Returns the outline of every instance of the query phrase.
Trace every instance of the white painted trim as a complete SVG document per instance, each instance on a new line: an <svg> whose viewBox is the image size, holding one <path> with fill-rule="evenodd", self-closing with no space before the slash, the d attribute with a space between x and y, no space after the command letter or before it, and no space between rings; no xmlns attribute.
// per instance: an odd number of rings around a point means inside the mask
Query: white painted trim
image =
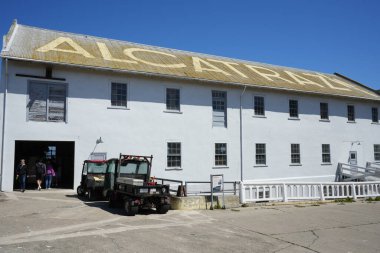
<svg viewBox="0 0 380 253"><path fill-rule="evenodd" d="M6 46L6 48L2 51L9 51L12 44L15 36L18 29L19 25L16 23L12 34Z"/></svg>

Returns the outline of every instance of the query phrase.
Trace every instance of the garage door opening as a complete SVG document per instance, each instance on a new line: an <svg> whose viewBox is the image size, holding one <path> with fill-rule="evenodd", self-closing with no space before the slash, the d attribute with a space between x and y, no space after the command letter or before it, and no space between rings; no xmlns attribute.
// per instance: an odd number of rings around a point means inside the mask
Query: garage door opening
<svg viewBox="0 0 380 253"><path fill-rule="evenodd" d="M25 159L26 163L28 167L27 186L28 189L34 189L37 187L36 178L36 171L35 164L39 159L43 159L44 161L51 160L55 171L56 175L53 179L52 185L54 188L73 189L74 187L74 164L75 142L51 141L15 141L15 168L19 163L20 159ZM14 189L19 189L19 183L15 180L14 183ZM14 178L16 179L16 174Z"/></svg>

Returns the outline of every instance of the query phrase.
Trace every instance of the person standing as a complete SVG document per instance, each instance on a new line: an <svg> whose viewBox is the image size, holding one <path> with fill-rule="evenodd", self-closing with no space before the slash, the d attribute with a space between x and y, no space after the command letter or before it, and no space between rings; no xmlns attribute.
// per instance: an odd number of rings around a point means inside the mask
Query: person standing
<svg viewBox="0 0 380 253"><path fill-rule="evenodd" d="M25 190L26 179L27 171L27 167L24 159L21 159L16 171L17 176L19 180L20 186L21 193L22 192L26 191Z"/></svg>
<svg viewBox="0 0 380 253"><path fill-rule="evenodd" d="M46 166L45 184L45 186L46 189L51 189L51 185L53 176L55 176L55 172L51 162L52 161L48 160Z"/></svg>
<svg viewBox="0 0 380 253"><path fill-rule="evenodd" d="M42 161L42 159L40 159L36 164L36 177L38 189L39 191L41 190L41 186L43 178L46 173L46 166Z"/></svg>

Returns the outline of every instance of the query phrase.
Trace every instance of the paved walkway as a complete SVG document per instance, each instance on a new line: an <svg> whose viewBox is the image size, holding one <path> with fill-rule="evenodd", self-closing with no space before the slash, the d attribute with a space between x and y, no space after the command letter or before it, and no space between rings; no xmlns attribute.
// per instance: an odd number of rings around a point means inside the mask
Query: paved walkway
<svg viewBox="0 0 380 253"><path fill-rule="evenodd" d="M122 209L109 209L106 202L86 202L78 199L74 191L68 190L39 191L0 193L0 252L198 252L380 252L380 203L354 203L340 204L334 203L322 205L296 206L249 207L230 210L198 211L170 211L165 215L159 215L152 211L147 211L134 217L125 217Z"/></svg>

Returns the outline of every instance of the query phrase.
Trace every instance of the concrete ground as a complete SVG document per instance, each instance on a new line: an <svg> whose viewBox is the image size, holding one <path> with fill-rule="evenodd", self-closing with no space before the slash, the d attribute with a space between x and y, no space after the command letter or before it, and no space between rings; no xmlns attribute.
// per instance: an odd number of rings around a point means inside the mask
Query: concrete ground
<svg viewBox="0 0 380 253"><path fill-rule="evenodd" d="M369 252L380 252L380 203L367 203L363 202L339 204L335 203L319 205L266 206L241 208L229 210L199 211L170 211L165 215L159 215L151 211L132 217L123 216L123 209L109 209L106 202L85 202L77 198L74 191L61 190L0 193L0 252L199 252Z"/></svg>

